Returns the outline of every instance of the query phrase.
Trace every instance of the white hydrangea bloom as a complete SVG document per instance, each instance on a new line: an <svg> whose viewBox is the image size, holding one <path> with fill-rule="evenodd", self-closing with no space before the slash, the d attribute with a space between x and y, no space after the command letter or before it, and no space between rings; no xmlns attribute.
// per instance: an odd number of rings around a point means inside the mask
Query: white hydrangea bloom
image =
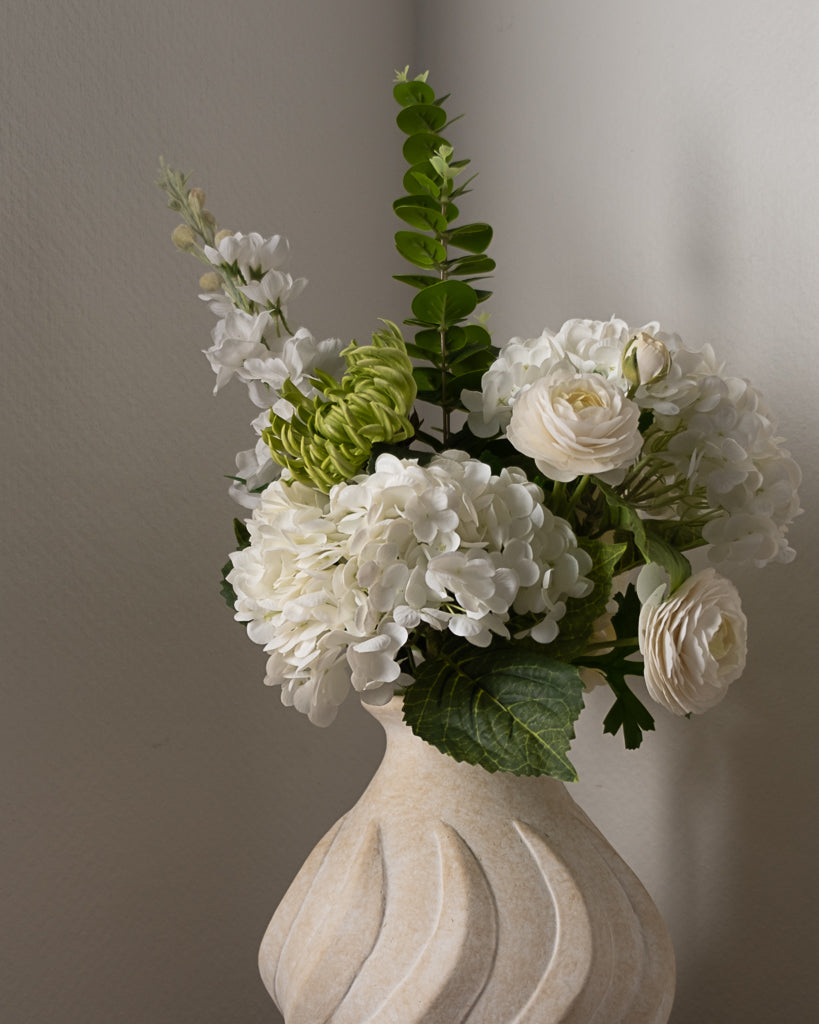
<svg viewBox="0 0 819 1024"><path fill-rule="evenodd" d="M532 635L543 643L555 638L568 598L586 596L593 586L585 576L592 562L579 548L568 524L544 509L542 492L517 468L505 469L496 477L487 465L458 451L435 456L428 465L382 453L372 472L335 486L329 496L283 478L265 489L248 523L250 547L234 554L228 579L237 594L236 618L247 623L248 635L269 653L267 682L281 684L283 701L307 713L313 722L327 724L351 686L366 700L379 704L410 682L397 660L413 629L421 625L451 632L478 646L487 646L495 635L507 637L510 609L538 617Z"/></svg>
<svg viewBox="0 0 819 1024"><path fill-rule="evenodd" d="M668 468L668 473L687 480L689 493L702 495L715 516L703 527L703 537L710 545L709 556L714 562L733 561L763 566L772 561L788 562L795 556L786 539L788 525L800 511L797 492L801 477L800 470L776 434L776 422L761 393L746 380L723 375L708 345L699 353L686 351L677 338L674 344L672 370L667 379L648 389L640 404L654 408L658 427L671 435L665 447L651 457Z"/></svg>

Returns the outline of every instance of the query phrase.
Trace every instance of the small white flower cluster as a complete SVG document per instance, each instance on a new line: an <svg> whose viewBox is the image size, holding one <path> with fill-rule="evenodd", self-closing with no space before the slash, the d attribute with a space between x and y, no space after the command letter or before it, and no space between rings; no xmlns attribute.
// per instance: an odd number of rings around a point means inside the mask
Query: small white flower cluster
<svg viewBox="0 0 819 1024"><path fill-rule="evenodd" d="M298 295L308 282L303 278L294 279L283 270L289 259L289 244L280 234L266 238L257 233L220 235L217 246L204 246L204 254L215 268L228 267L245 283L235 286L238 294L245 297L248 308L240 308L228 292L223 290L207 291L200 296L220 319L212 331L212 344L205 353L216 376L215 393L235 377L247 385L251 401L263 411L252 424L259 439L253 449L239 453L236 458L237 476L230 488L231 495L244 507L253 508L258 504L258 490L279 476L282 468L272 460L269 449L261 437L262 430L269 425L269 412L271 408L281 417L289 420L293 408L281 395L282 384L289 379L306 398L317 394L310 379L317 368L337 377L343 372L342 343L338 338L317 341L306 328L300 327L292 334L282 330L288 300Z"/></svg>
<svg viewBox="0 0 819 1024"><path fill-rule="evenodd" d="M685 349L677 336L663 337L672 355L672 373L644 398L643 405L654 408L657 426L672 435L666 449L652 457L688 480L689 491L703 493L710 508L717 513L703 528L703 537L710 545L709 556L714 562L731 561L763 566L771 562L790 562L796 554L787 541L787 528L800 511L797 491L801 480L801 471L776 434L776 422L761 393L749 381L724 375L708 345L699 353Z"/></svg>
<svg viewBox="0 0 819 1024"><path fill-rule="evenodd" d="M591 558L579 547L568 524L545 509L542 492L516 467L494 475L484 462L450 451L434 457L426 466L385 453L378 457L373 472L336 485L328 496L296 482L280 480L266 487L249 523L250 546L232 555L233 568L227 577L237 594L236 619L246 622L249 636L269 653L266 683L282 685L282 699L322 726L330 723L352 684L366 702L382 703L413 679L402 671L396 656L417 626L447 630L477 646L488 646L494 636L508 637L510 612L533 616L532 638L547 644L557 636L568 598L583 598L591 592Z"/></svg>

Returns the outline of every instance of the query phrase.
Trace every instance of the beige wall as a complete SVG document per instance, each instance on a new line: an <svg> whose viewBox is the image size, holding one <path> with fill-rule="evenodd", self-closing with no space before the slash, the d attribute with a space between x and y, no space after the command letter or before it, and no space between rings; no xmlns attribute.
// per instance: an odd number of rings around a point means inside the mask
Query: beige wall
<svg viewBox="0 0 819 1024"><path fill-rule="evenodd" d="M3 646L2 1017L14 1024L248 1024L277 1019L256 975L255 952L271 911L314 842L359 794L380 756L377 726L350 704L331 730L314 729L261 684L263 661L217 597L219 569L230 546L232 507L222 478L247 440L248 407L239 390L211 397L212 375L202 355L211 317L196 299L197 267L168 245L173 218L152 186L158 154L194 171L220 221L237 229L287 233L294 247L294 270L311 278L297 311L315 333L364 337L379 316L403 317L408 297L391 282L393 215L400 166L390 91L391 69L418 60L467 116L452 134L480 172L473 209L496 226L494 326L498 341L579 315L650 320L718 345L732 369L765 387L808 474L794 566L737 572L753 634L748 672L723 706L695 723L664 718L639 754L600 734L601 697L585 717L574 749L583 777L576 794L648 885L671 926L681 970L673 1024L801 1022L812 1018L816 935L816 645L813 621L817 369L819 16L810 0L778 4L740 0L557 2L184 2L26 4L6 2L0 39L3 328Z"/></svg>

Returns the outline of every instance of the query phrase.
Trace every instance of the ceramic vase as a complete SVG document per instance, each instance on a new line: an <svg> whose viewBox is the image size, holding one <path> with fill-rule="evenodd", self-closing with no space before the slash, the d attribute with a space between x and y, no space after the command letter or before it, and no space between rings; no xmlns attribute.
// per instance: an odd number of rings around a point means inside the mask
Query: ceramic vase
<svg viewBox="0 0 819 1024"><path fill-rule="evenodd" d="M565 785L551 778L515 777L456 762L415 736L403 721L399 697L383 708L368 708L388 733L385 758L358 803L332 828L309 857L278 908L263 939L259 960L263 981L289 1024L611 1024L665 1024L670 1014L674 985L674 955L662 918L640 882L569 795Z"/></svg>

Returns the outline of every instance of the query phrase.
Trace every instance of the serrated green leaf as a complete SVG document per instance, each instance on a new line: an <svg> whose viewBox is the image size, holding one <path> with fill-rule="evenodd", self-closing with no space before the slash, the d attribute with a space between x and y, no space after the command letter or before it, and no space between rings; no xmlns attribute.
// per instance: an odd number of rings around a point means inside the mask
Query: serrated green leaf
<svg viewBox="0 0 819 1024"><path fill-rule="evenodd" d="M426 132L420 132L407 138L402 149L404 158L408 164L413 165L426 161L428 163L440 147L448 145L447 141L438 134Z"/></svg>
<svg viewBox="0 0 819 1024"><path fill-rule="evenodd" d="M435 102L435 94L433 88L424 82L416 80L396 83L393 89L393 95L397 102L404 107L416 104L429 104Z"/></svg>
<svg viewBox="0 0 819 1024"><path fill-rule="evenodd" d="M222 567L221 574L220 593L228 606L231 610L235 610L237 600L237 596L233 587L228 581L227 577L234 567L230 560Z"/></svg>
<svg viewBox="0 0 819 1024"><path fill-rule="evenodd" d="M404 717L415 733L456 760L480 765L490 772L503 771L519 775L548 775L564 781L576 781L577 774L567 755L574 733L574 724L583 706L583 684L575 667L545 657L542 653L513 644L481 650L463 642L420 664L415 684L408 688L404 697Z"/></svg>
<svg viewBox="0 0 819 1024"><path fill-rule="evenodd" d="M442 108L430 102L423 102L404 106L395 119L400 130L408 135L420 133L429 133L436 134L446 125L447 115Z"/></svg>
<svg viewBox="0 0 819 1024"><path fill-rule="evenodd" d="M423 322L445 328L455 324L469 315L477 305L473 289L463 282L448 280L436 283L421 291L414 297L411 307L414 315Z"/></svg>
<svg viewBox="0 0 819 1024"><path fill-rule="evenodd" d="M439 205L431 196L419 196L415 195L400 198L393 203L394 212L404 221L414 227L439 233L445 231L447 221L440 211Z"/></svg>
<svg viewBox="0 0 819 1024"><path fill-rule="evenodd" d="M421 267L431 267L439 264L447 255L442 245L433 238L414 232L400 231L395 234L395 245L401 255L410 262Z"/></svg>
<svg viewBox="0 0 819 1024"><path fill-rule="evenodd" d="M489 224L481 223L472 223L457 228L449 233L448 240L451 245L475 254L480 254L484 252L492 240L493 232Z"/></svg>

